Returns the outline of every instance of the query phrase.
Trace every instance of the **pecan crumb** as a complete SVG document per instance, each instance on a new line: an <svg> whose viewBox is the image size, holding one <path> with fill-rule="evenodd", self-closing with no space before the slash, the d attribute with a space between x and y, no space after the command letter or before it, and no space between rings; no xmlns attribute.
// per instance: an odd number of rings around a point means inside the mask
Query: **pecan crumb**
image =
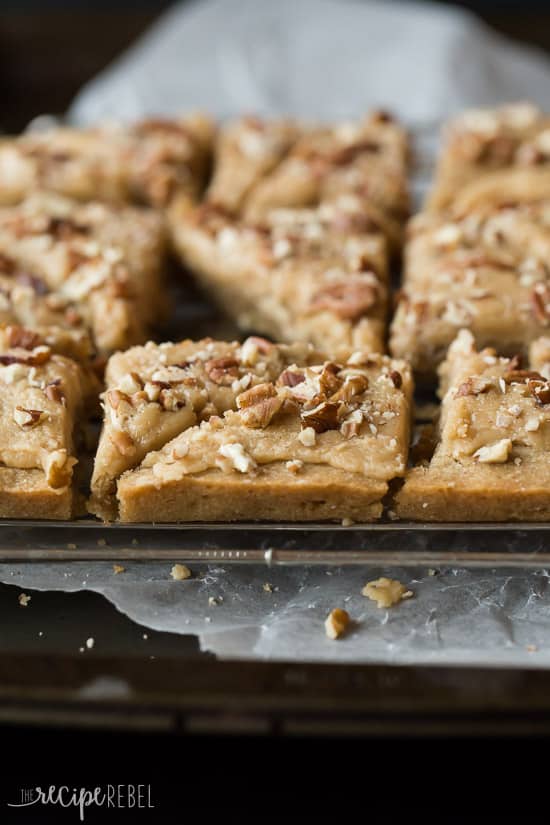
<svg viewBox="0 0 550 825"><path fill-rule="evenodd" d="M334 640L340 638L347 630L351 621L349 614L346 610L339 608L334 608L329 614L325 621L325 631L328 638Z"/></svg>

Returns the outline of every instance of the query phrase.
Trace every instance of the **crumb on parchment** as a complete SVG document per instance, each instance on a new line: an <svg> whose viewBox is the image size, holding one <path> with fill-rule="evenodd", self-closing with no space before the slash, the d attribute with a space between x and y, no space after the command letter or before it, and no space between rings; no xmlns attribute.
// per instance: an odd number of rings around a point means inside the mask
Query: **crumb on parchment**
<svg viewBox="0 0 550 825"><path fill-rule="evenodd" d="M175 580L179 581L188 579L192 576L192 572L186 565L180 564L174 564L171 570L171 577Z"/></svg>
<svg viewBox="0 0 550 825"><path fill-rule="evenodd" d="M115 575L125 572L125 567L119 564L114 563L116 564L113 564L113 571Z"/></svg>
<svg viewBox="0 0 550 825"><path fill-rule="evenodd" d="M376 602L379 608L388 608L404 600L411 598L414 594L408 588L398 581L386 577L382 577L366 584L362 590L362 595Z"/></svg>
<svg viewBox="0 0 550 825"><path fill-rule="evenodd" d="M325 621L325 631L328 638L335 640L342 636L347 630L351 621L349 614L346 610L339 608L334 608L329 614Z"/></svg>

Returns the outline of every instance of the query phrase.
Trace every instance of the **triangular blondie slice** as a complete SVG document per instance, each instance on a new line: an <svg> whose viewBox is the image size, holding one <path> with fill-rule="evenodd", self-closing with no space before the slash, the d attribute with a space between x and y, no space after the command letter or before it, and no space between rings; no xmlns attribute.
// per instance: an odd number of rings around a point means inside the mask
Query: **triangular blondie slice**
<svg viewBox="0 0 550 825"><path fill-rule="evenodd" d="M14 310L16 320L28 324L55 324L62 327L89 329L98 352L104 353L148 340L150 326L162 313L161 285L166 243L162 219L151 210L128 207L114 207L99 203L81 204L57 195L39 192L18 205L0 209L0 272L10 310Z"/></svg>
<svg viewBox="0 0 550 825"><path fill-rule="evenodd" d="M404 475L408 452L412 383L408 365L385 356L356 352L344 363L325 362L310 366L290 365L279 374L241 392L236 399L237 408L188 429L157 452L149 453L137 469L125 473L118 482L117 495L121 520L126 522L227 521L267 519L293 521L352 519L371 522L382 514L382 502L391 480Z"/></svg>
<svg viewBox="0 0 550 825"><path fill-rule="evenodd" d="M302 131L298 125L291 120L281 119L267 120L252 116L244 116L221 127L218 133L215 147L213 176L206 193L206 197L208 201L222 207L231 213L239 213L246 205L248 197L263 178L270 173L285 156Z"/></svg>
<svg viewBox="0 0 550 825"><path fill-rule="evenodd" d="M550 466L548 460L550 445L550 381L536 369L523 369L519 358L502 358L492 349L476 350L472 334L463 329L449 349L447 358L440 368L442 402L438 425L437 446L431 460L409 470L402 488L397 494L395 508L400 518L424 521L547 521L550 517Z"/></svg>
<svg viewBox="0 0 550 825"><path fill-rule="evenodd" d="M97 127L81 129L62 127L24 133L18 137L0 142L0 203L11 204L19 202L30 192L39 189L54 191L82 201L99 200L139 203L162 207L178 192L197 198L203 188L210 161L214 129L212 122L201 114L169 119L153 118L128 125L114 123Z"/></svg>
<svg viewBox="0 0 550 825"><path fill-rule="evenodd" d="M530 103L516 103L493 108L467 110L446 124L444 132L444 147L438 162L435 183L428 197L427 206L430 210L440 210L452 207L460 214L484 203L514 203L548 196L550 192L550 117Z"/></svg>
<svg viewBox="0 0 550 825"><path fill-rule="evenodd" d="M214 341L210 339L159 344L149 343L112 356L107 365L105 377L107 389L103 396L104 422L94 466L90 510L105 519L116 517L116 486L118 478L127 470L136 466L151 452L160 449L178 434L196 423L235 407L237 397L241 392L267 380L273 380L291 363L307 364L319 359L312 347L305 344L277 346L262 338L250 337L242 343Z"/></svg>
<svg viewBox="0 0 550 825"><path fill-rule="evenodd" d="M383 352L387 306L387 260L385 239L371 223L358 198L346 197L313 209L274 210L262 223L253 224L235 219L207 203L195 209L180 202L171 212L172 233L176 247L207 291L244 331L255 331L281 341L310 341L318 348L337 357L341 353L361 349Z"/></svg>

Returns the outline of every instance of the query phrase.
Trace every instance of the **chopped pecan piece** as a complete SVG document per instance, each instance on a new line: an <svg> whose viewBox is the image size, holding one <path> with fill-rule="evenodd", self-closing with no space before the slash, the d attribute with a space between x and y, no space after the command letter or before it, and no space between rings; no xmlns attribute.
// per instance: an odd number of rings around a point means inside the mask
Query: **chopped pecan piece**
<svg viewBox="0 0 550 825"><path fill-rule="evenodd" d="M18 354L13 353L1 354L0 357L0 365L8 365L17 363L24 364L31 366L39 366L47 362L51 355L51 351L49 347L45 346L39 346L30 351L31 352L21 350Z"/></svg>
<svg viewBox="0 0 550 825"><path fill-rule="evenodd" d="M112 408L116 410L122 402L125 402L131 404L131 398L125 393L117 389L109 390L106 395L109 403Z"/></svg>
<svg viewBox="0 0 550 825"><path fill-rule="evenodd" d="M321 433L328 430L337 429L339 425L338 416L339 404L328 401L324 401L309 410L302 410L301 415L302 423L305 428L310 427L314 429L316 433Z"/></svg>
<svg viewBox="0 0 550 825"><path fill-rule="evenodd" d="M235 379L239 377L239 362L234 358L227 357L223 358L211 359L205 363L205 369L210 380L214 383L220 385L230 386Z"/></svg>
<svg viewBox="0 0 550 825"><path fill-rule="evenodd" d="M503 377L504 381L508 384L513 383L524 383L531 380L536 381L545 381L544 377L537 371L520 369L521 370L510 370L505 373Z"/></svg>
<svg viewBox="0 0 550 825"><path fill-rule="evenodd" d="M132 455L135 451L135 445L133 440L128 433L120 430L114 430L110 435L110 439L119 452L123 455Z"/></svg>
<svg viewBox="0 0 550 825"><path fill-rule="evenodd" d="M11 325L6 328L8 335L9 346L17 348L18 347L27 350L31 350L38 346L43 342L40 336L32 331L20 326Z"/></svg>
<svg viewBox="0 0 550 825"><path fill-rule="evenodd" d="M0 253L0 272L3 274L12 275L15 269L15 262L13 259L2 253Z"/></svg>
<svg viewBox="0 0 550 825"><path fill-rule="evenodd" d="M59 384L59 380L50 383L46 385L45 392L46 396L48 399L57 403L65 404L66 400L65 395Z"/></svg>
<svg viewBox="0 0 550 825"><path fill-rule="evenodd" d="M351 144L340 149L335 152L329 157L329 161L336 166L343 165L347 165L355 161L363 153L375 154L381 151L381 145L371 140L365 140L363 141Z"/></svg>
<svg viewBox="0 0 550 825"><path fill-rule="evenodd" d="M396 370L392 370L389 372L389 376L396 389L399 389L402 385L402 377L400 373Z"/></svg>
<svg viewBox="0 0 550 825"><path fill-rule="evenodd" d="M30 287L37 295L45 295L49 293L49 288L43 279L30 273L22 271L17 273L15 277L16 282L22 286Z"/></svg>
<svg viewBox="0 0 550 825"><path fill-rule="evenodd" d="M470 377L461 384L460 384L456 391L455 397L476 396L488 392L493 386L493 382L486 378L478 378Z"/></svg>
<svg viewBox="0 0 550 825"><path fill-rule="evenodd" d="M528 381L527 385L529 393L530 393L540 405L550 404L550 382L545 380L540 375L540 379L532 379Z"/></svg>
<svg viewBox="0 0 550 825"><path fill-rule="evenodd" d="M287 369L280 375L277 383L281 385L290 387L294 387L302 383L306 380L303 373L294 371Z"/></svg>
<svg viewBox="0 0 550 825"><path fill-rule="evenodd" d="M367 377L359 374L355 375L347 376L344 383L338 391L331 396L330 400L334 402L339 401L343 401L348 402L357 396L362 394L369 388L369 381Z"/></svg>
<svg viewBox="0 0 550 825"><path fill-rule="evenodd" d="M51 217L48 222L46 232L59 240L66 241L71 239L76 234L89 234L90 230L89 226L76 224L76 222L69 218Z"/></svg>
<svg viewBox="0 0 550 825"><path fill-rule="evenodd" d="M277 396L277 392L273 384L266 382L257 385L241 393L237 398L237 406L239 410L253 406L269 398Z"/></svg>
<svg viewBox="0 0 550 825"><path fill-rule="evenodd" d="M550 287L545 284L537 284L531 294L531 305L533 314L535 318L541 325L546 326L550 323Z"/></svg>
<svg viewBox="0 0 550 825"><path fill-rule="evenodd" d="M237 399L237 406L241 413L241 417L244 424L252 428L264 428L269 425L275 415L280 411L284 404L285 400L283 395L278 395L274 386L269 383L263 383L252 388L240 394Z"/></svg>
<svg viewBox="0 0 550 825"><path fill-rule="evenodd" d="M374 285L358 279L351 279L347 281L334 284L318 292L313 298L310 304L310 312L327 310L346 320L355 321L375 305L378 299L378 290Z"/></svg>
<svg viewBox="0 0 550 825"><path fill-rule="evenodd" d="M323 369L319 376L319 386L322 393L327 396L331 396L339 390L342 385L342 379L338 376L341 366L332 362L328 362L324 364Z"/></svg>
<svg viewBox="0 0 550 825"><path fill-rule="evenodd" d="M39 423L43 415L43 411L39 410L25 408L21 406L16 406L14 413L14 420L21 428L30 428Z"/></svg>

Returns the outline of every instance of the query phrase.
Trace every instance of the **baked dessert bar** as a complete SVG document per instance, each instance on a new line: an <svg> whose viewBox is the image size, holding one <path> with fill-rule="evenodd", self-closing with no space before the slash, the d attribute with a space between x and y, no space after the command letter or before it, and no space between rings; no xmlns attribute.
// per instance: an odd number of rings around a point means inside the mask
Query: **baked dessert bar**
<svg viewBox="0 0 550 825"><path fill-rule="evenodd" d="M197 342L186 340L178 343L148 344L113 355L108 362L105 375L107 389L103 396L104 422L94 466L90 511L107 520L116 517L117 507L115 496L117 480L127 470L136 466L151 452L159 449L188 427L235 407L237 395L259 383L275 379L292 363L306 364L319 360L319 355L307 344L277 346L262 338L250 337L243 344L206 339Z"/></svg>
<svg viewBox="0 0 550 825"><path fill-rule="evenodd" d="M410 222L403 288L391 327L390 350L395 356L409 358L421 381L429 381L458 331L465 326L472 331L479 347L493 346L504 355L526 354L530 342L544 333L550 323L550 286L547 262L550 251L550 200L499 209L488 208L474 210L461 219L438 214L422 213Z"/></svg>
<svg viewBox="0 0 550 825"><path fill-rule="evenodd" d="M0 208L0 318L4 309L9 315L3 319L33 326L53 325L70 329L90 330L96 350L104 354L148 339L151 324L158 320L163 307L161 284L166 242L162 219L153 211L124 206L115 207L95 202L80 204L55 194L37 193L16 206Z"/></svg>
<svg viewBox="0 0 550 825"><path fill-rule="evenodd" d="M282 161L249 192L244 212L247 219L253 221L262 220L273 208L300 208L338 199L343 195L352 195L362 200L364 211L386 236L393 248L400 248L403 222L408 217L410 206L407 184L407 172L409 160L409 146L406 132L391 116L383 112L374 112L359 122L342 123L336 126L308 129L294 144Z"/></svg>
<svg viewBox="0 0 550 825"><path fill-rule="evenodd" d="M263 178L271 172L285 156L300 133L300 128L292 121L285 119L278 119L267 120L247 115L220 127L216 141L214 155L214 172L206 194L207 201L222 207L228 212L238 214L246 205L248 196Z"/></svg>
<svg viewBox="0 0 550 825"><path fill-rule="evenodd" d="M263 222L253 224L235 219L209 203L193 209L186 201L174 204L170 219L174 243L181 256L216 302L235 319L241 329L260 333L281 341L308 341L334 357L359 349L383 351L387 308L387 259L385 239L371 223L358 197L347 196L312 209L273 210Z"/></svg>
<svg viewBox="0 0 550 825"><path fill-rule="evenodd" d="M236 395L236 408L187 429L160 450L147 454L139 467L124 474L118 482L117 493L120 518L123 522L228 521L263 519L293 521L354 519L368 522L380 517L390 481L404 475L408 452L412 382L408 365L385 356L357 351L343 363L326 362L308 366L293 365Z"/></svg>
<svg viewBox="0 0 550 825"><path fill-rule="evenodd" d="M454 341L440 370L442 401L438 426L437 446L431 461L408 471L404 484L396 497L394 508L400 518L427 521L544 521L550 519L550 465L548 461L550 446L550 382L536 370L522 368L519 358L500 358L493 349L476 350L471 332L462 330Z"/></svg>
<svg viewBox="0 0 550 825"><path fill-rule="evenodd" d="M450 122L444 130L444 144L437 168L435 183L426 203L431 210L441 210L452 206L460 214L482 203L509 203L550 196L550 117L530 103L518 103L490 109L475 109L464 112Z"/></svg>
<svg viewBox="0 0 550 825"><path fill-rule="evenodd" d="M210 161L214 129L212 122L201 114L186 117L170 119L153 118L130 125L112 124L86 129L63 127L37 132L30 132L0 142L0 203L15 204L36 188L54 191L82 201L101 200L147 204L162 208L177 191L196 198L203 188Z"/></svg>
<svg viewBox="0 0 550 825"><path fill-rule="evenodd" d="M73 468L77 464L76 444L85 413L94 408L94 397L98 387L91 372L85 370L74 361L56 353L31 331L8 326L0 329L0 517L23 518L68 519L73 513L76 501L73 486Z"/></svg>

